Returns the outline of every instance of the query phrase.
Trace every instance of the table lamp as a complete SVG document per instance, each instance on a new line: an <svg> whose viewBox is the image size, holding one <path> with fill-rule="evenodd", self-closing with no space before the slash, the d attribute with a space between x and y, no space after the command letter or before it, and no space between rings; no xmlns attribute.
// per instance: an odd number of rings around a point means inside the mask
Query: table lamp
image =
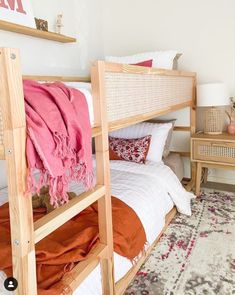
<svg viewBox="0 0 235 295"><path fill-rule="evenodd" d="M224 115L224 110L219 108L230 104L228 91L226 85L222 83L211 83L209 84L201 84L197 86L197 107L210 107L205 111L204 116L204 133L209 134L216 135L221 134L223 129Z"/></svg>

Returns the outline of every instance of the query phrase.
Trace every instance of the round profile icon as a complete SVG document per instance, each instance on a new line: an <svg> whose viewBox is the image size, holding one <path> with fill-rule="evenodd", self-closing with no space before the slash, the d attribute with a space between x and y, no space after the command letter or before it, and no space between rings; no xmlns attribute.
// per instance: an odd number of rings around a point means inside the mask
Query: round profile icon
<svg viewBox="0 0 235 295"><path fill-rule="evenodd" d="M16 279L12 277L7 278L4 282L4 285L5 289L9 291L13 291L17 289L18 285L18 283Z"/></svg>

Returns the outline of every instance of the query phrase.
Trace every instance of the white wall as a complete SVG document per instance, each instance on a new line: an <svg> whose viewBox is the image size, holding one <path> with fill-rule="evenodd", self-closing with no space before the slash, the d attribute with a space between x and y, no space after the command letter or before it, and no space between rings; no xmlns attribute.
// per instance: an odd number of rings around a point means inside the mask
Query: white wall
<svg viewBox="0 0 235 295"><path fill-rule="evenodd" d="M235 7L235 2L231 0L180 0L176 1L172 0L121 0L117 1L111 0L103 0L104 4L104 29L105 55L123 55L146 51L159 50L175 49L184 54L179 61L179 68L183 70L196 71L198 75L198 82L224 81L230 89L231 95L235 95L235 77L234 73L235 65L235 40L234 36L235 28L235 19L234 15ZM217 170L218 171L211 171L211 179L223 182L233 182L235 185L235 172L225 172ZM181 138L175 141L175 148L181 147L182 143L181 139L184 135L177 135ZM182 125L186 124L183 119L187 117L184 111L180 116Z"/></svg>
<svg viewBox="0 0 235 295"><path fill-rule="evenodd" d="M76 44L71 43L65 44L55 42L7 32L0 31L0 47L11 47L20 48L21 52L23 74L60 75L79 75L83 76L88 75L91 61L103 56L103 45L101 13L101 8L100 1L94 0L49 0L32 0L35 18L36 17L48 20L50 30L54 30L54 26L56 15L61 12L65 15L63 19L64 27L61 32L70 36L74 36L78 39ZM0 189L5 183L5 171L4 163L0 160Z"/></svg>
<svg viewBox="0 0 235 295"><path fill-rule="evenodd" d="M61 32L70 36L74 36L78 39L76 44L71 43L65 44L7 32L0 31L0 46L8 46L20 48L21 52L23 71L24 73L49 74L62 74L66 75L73 74L77 75L80 74L85 75L89 73L90 60L103 56L103 44L101 18L101 5L95 0L72 0L68 1L64 0L39 0L32 0L34 14L36 17L48 20L50 30L54 31L54 25L57 13L63 12L63 22L64 26Z"/></svg>

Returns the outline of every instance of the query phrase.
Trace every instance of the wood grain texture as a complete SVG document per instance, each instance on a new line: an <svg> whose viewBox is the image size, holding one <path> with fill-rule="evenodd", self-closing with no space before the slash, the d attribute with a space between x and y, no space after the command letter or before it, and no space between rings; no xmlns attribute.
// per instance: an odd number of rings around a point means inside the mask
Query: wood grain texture
<svg viewBox="0 0 235 295"><path fill-rule="evenodd" d="M92 130L92 136L93 138L97 136L101 135L101 128L99 127L93 127ZM0 145L0 160L5 160L5 154L4 145Z"/></svg>
<svg viewBox="0 0 235 295"><path fill-rule="evenodd" d="M173 128L174 131L185 132L191 132L191 127L189 126L174 126L174 130Z"/></svg>
<svg viewBox="0 0 235 295"><path fill-rule="evenodd" d="M202 167L204 168L217 169L235 170L235 166L231 166L220 164L209 162L205 162L207 163L200 162Z"/></svg>
<svg viewBox="0 0 235 295"><path fill-rule="evenodd" d="M110 177L109 154L108 131L107 106L105 93L104 70L105 62L98 61L92 68L91 75L92 85L93 103L94 109L95 125L101 126L102 131L101 135L95 138L95 142L97 173L97 184L106 186L106 192L103 198L98 201L99 229L100 241L108 247L107 256L101 260L101 268L102 282L103 294L114 294L114 283L113 250L112 214L111 197Z"/></svg>
<svg viewBox="0 0 235 295"><path fill-rule="evenodd" d="M91 79L90 77L85 77L67 76L53 76L35 75L23 75L23 79L25 79L37 81L54 82L54 81L69 82L84 82L88 83L92 80Z"/></svg>
<svg viewBox="0 0 235 295"><path fill-rule="evenodd" d="M115 63L105 62L105 71L110 72L118 72L134 74L150 74L165 76L163 75L172 76L191 77L195 77L196 75L197 74L193 72L179 71L172 70L160 69L145 67L133 65L119 64Z"/></svg>
<svg viewBox="0 0 235 295"><path fill-rule="evenodd" d="M153 243L148 249L146 252L146 254L142 256L139 260L123 278L116 283L115 288L115 293L116 295L120 295L124 294L125 291L128 286L135 276L137 272L141 266L148 257L151 252L155 246L156 246L160 239L162 235L165 231L177 212L176 208L174 207L166 216L165 221L165 225L163 229L159 235Z"/></svg>
<svg viewBox="0 0 235 295"><path fill-rule="evenodd" d="M195 73L194 79L192 91L192 105L190 109L190 125L191 137L195 134L196 130L196 91L197 77ZM196 165L191 160L191 179L189 183L187 184L186 189L186 190L191 191L195 187L196 179ZM190 145L190 153L192 152L192 148Z"/></svg>
<svg viewBox="0 0 235 295"><path fill-rule="evenodd" d="M209 169L205 167L204 169L203 178L203 182L205 185L208 181Z"/></svg>
<svg viewBox="0 0 235 295"><path fill-rule="evenodd" d="M4 145L0 145L0 160L5 160L5 154Z"/></svg>
<svg viewBox="0 0 235 295"><path fill-rule="evenodd" d="M102 131L101 127L93 127L92 130L92 137L96 137L101 135Z"/></svg>
<svg viewBox="0 0 235 295"><path fill-rule="evenodd" d="M187 107L191 107L192 103L191 99L190 101L176 105L160 110L144 114L139 115L124 119L115 121L109 123L109 131L114 131L123 128L145 121L173 112Z"/></svg>
<svg viewBox="0 0 235 295"><path fill-rule="evenodd" d="M15 293L20 295L37 294L35 253L33 228L32 205L31 198L25 194L26 188L26 177L27 171L25 151L26 139L26 127L23 90L19 51L14 49L5 48L0 48L0 104L2 111L4 135L3 137L5 150L6 152L5 156L7 168L8 191L12 248L13 274L19 284Z"/></svg>
<svg viewBox="0 0 235 295"><path fill-rule="evenodd" d="M173 153L178 154L182 157L189 157L190 159L190 152L178 151L170 151L170 153Z"/></svg>
<svg viewBox="0 0 235 295"><path fill-rule="evenodd" d="M195 192L196 196L199 196L200 194L201 176L202 178L202 166L200 162L197 162L196 171L196 187Z"/></svg>
<svg viewBox="0 0 235 295"><path fill-rule="evenodd" d="M48 32L39 30L21 25L12 23L5 21L0 20L0 30L8 31L20 34L27 35L33 37L50 40L63 43L68 43L75 42L78 41L74 38L60 34L59 34L52 32Z"/></svg>
<svg viewBox="0 0 235 295"><path fill-rule="evenodd" d="M48 235L69 220L89 206L103 196L105 192L105 187L102 185L97 185L93 191L86 192L71 200L66 204L54 210L40 219L34 223L35 243L39 242L42 239Z"/></svg>
<svg viewBox="0 0 235 295"><path fill-rule="evenodd" d="M192 135L192 138L203 140L213 140L213 141L234 142L235 140L235 135L231 135L225 132L219 135L210 135L202 133L196 133Z"/></svg>

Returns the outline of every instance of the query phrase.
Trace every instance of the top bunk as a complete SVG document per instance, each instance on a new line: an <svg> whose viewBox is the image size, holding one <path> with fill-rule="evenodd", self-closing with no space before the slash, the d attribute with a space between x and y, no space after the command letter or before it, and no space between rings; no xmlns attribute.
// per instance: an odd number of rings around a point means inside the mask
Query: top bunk
<svg viewBox="0 0 235 295"><path fill-rule="evenodd" d="M94 113L98 109L97 104L101 103L107 117L109 131L115 130L160 116L181 109L188 107L195 108L195 94L196 74L192 72L188 72L150 68L140 66L116 64L102 61L98 61L93 64L91 71L91 81ZM16 89L14 81L18 74L16 72L20 67L20 58L18 50L10 48L0 48L0 93L3 98L5 93L11 91L14 96L20 89ZM84 77L38 76L23 76L21 73L21 78L43 81L80 82L90 82L90 78ZM4 130L13 129L14 126L4 126L3 119L3 115L7 117L7 113L10 109L4 110L0 103L0 160L5 158L4 140L3 136ZM101 129L100 122L95 122L92 128L92 136L95 137L101 135Z"/></svg>
<svg viewBox="0 0 235 295"><path fill-rule="evenodd" d="M194 107L195 103L195 94L196 74L192 72L184 72L180 71L149 68L133 65L127 65L110 63L102 61L98 61L92 68L92 73L93 95L97 95L98 90L101 98L106 100L107 108L107 113L110 131L123 128L129 125L144 121L181 109L188 107ZM97 89L97 85L100 85L100 89Z"/></svg>

